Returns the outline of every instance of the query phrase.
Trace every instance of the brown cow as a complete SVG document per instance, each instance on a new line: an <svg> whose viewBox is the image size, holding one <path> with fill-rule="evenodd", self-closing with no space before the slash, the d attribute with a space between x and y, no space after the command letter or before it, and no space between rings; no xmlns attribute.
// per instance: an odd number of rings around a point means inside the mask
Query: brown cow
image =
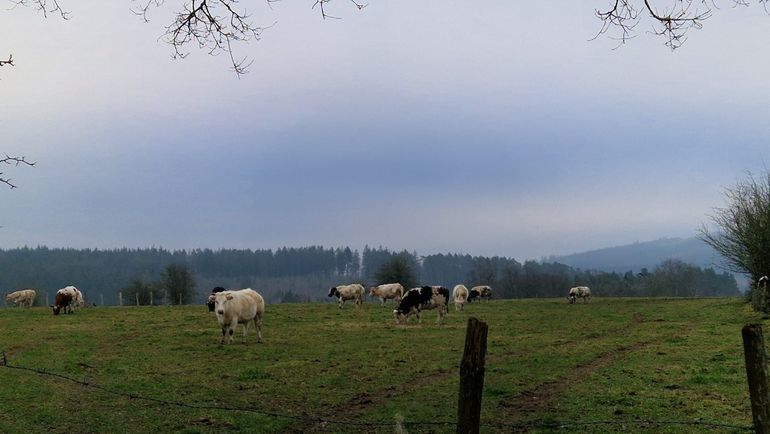
<svg viewBox="0 0 770 434"><path fill-rule="evenodd" d="M55 300L55 304L51 306L53 310L53 315L58 315L63 307L65 312L66 313L72 313L72 309L70 305L73 299L72 293L67 292L63 292L61 290L56 293Z"/></svg>

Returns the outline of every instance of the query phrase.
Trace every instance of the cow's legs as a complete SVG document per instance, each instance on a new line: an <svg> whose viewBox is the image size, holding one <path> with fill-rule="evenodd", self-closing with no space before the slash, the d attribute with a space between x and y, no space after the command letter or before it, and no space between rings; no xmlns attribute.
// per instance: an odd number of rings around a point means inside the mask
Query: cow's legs
<svg viewBox="0 0 770 434"><path fill-rule="evenodd" d="M261 332L262 320L260 315L257 315L254 319L255 326L257 331L258 341L259 342L263 341L262 340L262 336Z"/></svg>

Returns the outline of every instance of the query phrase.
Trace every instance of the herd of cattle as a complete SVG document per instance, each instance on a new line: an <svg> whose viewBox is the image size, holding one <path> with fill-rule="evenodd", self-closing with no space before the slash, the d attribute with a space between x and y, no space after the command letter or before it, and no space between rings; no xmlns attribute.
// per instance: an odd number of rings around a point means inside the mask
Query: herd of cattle
<svg viewBox="0 0 770 434"><path fill-rule="evenodd" d="M221 287L215 287L207 299L208 310L215 313L222 333L221 343L233 343L233 336L238 324L243 324L243 337L247 336L249 324L254 321L259 343L262 339L262 323L265 310L265 302L262 296L250 288L238 290L227 290ZM419 324L422 311L435 309L438 313L437 323L441 324L448 312L450 302L450 294L448 289L442 286L422 286L406 290L399 282L371 287L368 296L379 299L382 306L391 298L398 306L392 311L397 324L406 324L410 316L414 314ZM483 299L491 300L492 288L487 285L474 286L469 290L465 285L459 284L453 288L451 296L456 310L464 310L464 304ZM75 286L68 286L57 291L54 303L51 307L54 315L58 315L62 310L66 313L72 313L75 307L85 307L84 295ZM362 305L365 299L365 287L359 283L332 287L329 292L328 297L336 297L338 306L342 308L347 301L353 301L356 306ZM24 307L32 307L37 295L34 289L26 289L10 293L6 297L6 303ZM571 303L575 303L578 297L586 301L590 300L591 294L589 287L581 286L570 289L568 298Z"/></svg>
<svg viewBox="0 0 770 434"><path fill-rule="evenodd" d="M450 297L448 289L442 286L425 286L413 288L407 291L399 282L370 287L369 296L380 300L380 304L384 305L386 300L393 299L398 305L393 312L397 325L406 323L410 315L414 315L421 322L421 311L426 310L437 309L438 315L437 323L441 323L448 310ZM489 300L492 295L492 288L486 285L476 286L469 291L463 284L454 286L452 297L457 310L462 310L465 304L477 299L485 298ZM328 297L336 297L340 308L344 306L346 301L353 301L357 307L362 304L365 298L365 290L362 284L351 284L332 287L329 292Z"/></svg>

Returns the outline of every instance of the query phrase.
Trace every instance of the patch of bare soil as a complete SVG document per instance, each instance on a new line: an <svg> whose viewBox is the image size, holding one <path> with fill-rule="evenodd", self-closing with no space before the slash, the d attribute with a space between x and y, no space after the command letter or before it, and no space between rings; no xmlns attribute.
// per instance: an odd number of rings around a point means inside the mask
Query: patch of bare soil
<svg viewBox="0 0 770 434"><path fill-rule="evenodd" d="M542 383L531 389L523 391L499 402L498 406L501 411L500 418L509 422L521 421L530 419L535 415L550 411L553 405L567 390L571 386L578 383L592 373L611 365L628 353L641 349L656 341L643 341L623 346L604 352L591 360L574 366L568 371L568 375L555 380Z"/></svg>
<svg viewBox="0 0 770 434"><path fill-rule="evenodd" d="M354 396L345 402L329 407L325 415L320 419L339 420L355 420L358 416L371 409L400 397L422 387L437 383L457 374L458 369L443 369L423 375L410 382L385 388L371 393L365 392ZM333 431L340 427L333 424L328 424L324 422L307 422L298 424L285 431L291 433L321 432L327 430ZM369 428L361 426L356 428L356 432L374 432L376 427Z"/></svg>

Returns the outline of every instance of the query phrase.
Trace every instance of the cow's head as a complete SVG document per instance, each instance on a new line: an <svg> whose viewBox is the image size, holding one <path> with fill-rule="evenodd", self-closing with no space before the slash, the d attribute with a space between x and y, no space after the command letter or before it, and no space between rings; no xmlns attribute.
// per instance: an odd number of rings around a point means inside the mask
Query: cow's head
<svg viewBox="0 0 770 434"><path fill-rule="evenodd" d="M407 314L403 312L399 309L394 309L394 311L393 312L396 324L406 324L406 323L408 316Z"/></svg>
<svg viewBox="0 0 770 434"><path fill-rule="evenodd" d="M336 296L338 292L337 287L332 287L329 292L328 297Z"/></svg>
<svg viewBox="0 0 770 434"><path fill-rule="evenodd" d="M574 304L576 301L577 295L573 293L571 293L568 297L570 304Z"/></svg>
<svg viewBox="0 0 770 434"><path fill-rule="evenodd" d="M479 297L480 295L479 291L475 289L471 289L469 292L468 301L470 303L474 300L472 299Z"/></svg>
<svg viewBox="0 0 770 434"><path fill-rule="evenodd" d="M51 305L50 308L51 306L54 315L58 315L60 312L60 310L61 306L55 305Z"/></svg>
<svg viewBox="0 0 770 434"><path fill-rule="evenodd" d="M374 297L375 295L376 290L377 292L377 287L375 286L371 286L369 290L369 294L367 294L371 297Z"/></svg>
<svg viewBox="0 0 770 434"><path fill-rule="evenodd" d="M224 315L225 311L225 307L227 303L234 299L233 295L229 293L217 293L215 296L215 310L217 315Z"/></svg>

